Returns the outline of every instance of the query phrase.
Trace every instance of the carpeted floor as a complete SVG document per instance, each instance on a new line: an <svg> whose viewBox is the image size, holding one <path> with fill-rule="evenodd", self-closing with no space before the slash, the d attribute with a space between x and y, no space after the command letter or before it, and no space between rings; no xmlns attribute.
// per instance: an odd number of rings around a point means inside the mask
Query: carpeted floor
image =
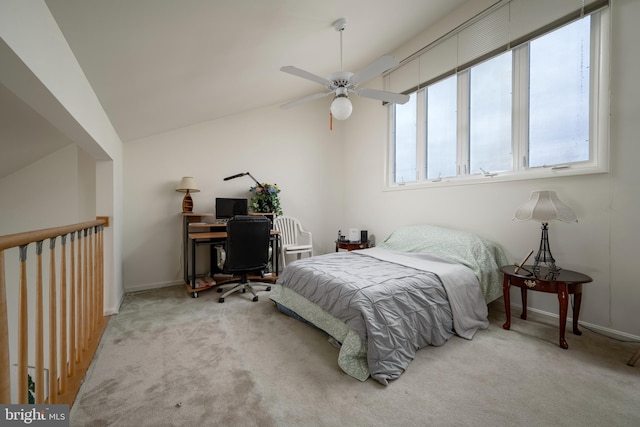
<svg viewBox="0 0 640 427"><path fill-rule="evenodd" d="M490 305L491 326L470 341L455 337L442 346L421 349L405 373L386 388L373 380L360 382L344 374L337 365L337 349L329 344L325 334L278 312L265 291L259 293L261 300L253 304L248 293L229 296L224 304L218 304L216 291L203 292L198 299L190 298L180 286L127 295L119 314L112 317L95 358L71 410L71 426L483 426L640 426L640 368L626 365L639 344L621 343L583 329L580 338L567 331L568 351L558 348L558 330L555 324L530 313L527 322L519 319L519 310L513 314L511 331L503 331L504 314L501 300Z"/></svg>

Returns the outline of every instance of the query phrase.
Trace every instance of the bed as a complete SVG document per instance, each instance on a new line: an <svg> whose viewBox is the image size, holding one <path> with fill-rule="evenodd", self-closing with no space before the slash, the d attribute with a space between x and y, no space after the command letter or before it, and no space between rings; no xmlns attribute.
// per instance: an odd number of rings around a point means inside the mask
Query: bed
<svg viewBox="0 0 640 427"><path fill-rule="evenodd" d="M500 245L471 233L428 225L400 227L376 247L357 251L332 253L294 261L285 268L273 288L270 297L280 311L326 332L339 347L338 364L345 373L361 381L371 377L384 385L400 376L406 369L418 349L431 345L436 346L442 345L455 334L471 340L477 331L489 327L487 304L502 295L502 281L498 267L508 263Z"/></svg>

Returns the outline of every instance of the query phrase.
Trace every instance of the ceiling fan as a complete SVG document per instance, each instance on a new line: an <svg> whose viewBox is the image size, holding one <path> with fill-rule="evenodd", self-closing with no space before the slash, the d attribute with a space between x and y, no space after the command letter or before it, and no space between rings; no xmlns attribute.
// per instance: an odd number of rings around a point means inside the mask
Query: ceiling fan
<svg viewBox="0 0 640 427"><path fill-rule="evenodd" d="M390 103L403 104L410 99L409 95L365 88L357 89L358 85L398 65L397 59L390 55L383 55L356 73L342 71L342 32L346 27L346 18L337 19L332 25L340 34L340 51L341 71L333 73L326 79L293 66L284 66L280 68L281 71L318 83L326 88L327 92L316 93L282 105L281 108L286 109L327 96L334 95L330 110L333 117L339 120L345 120L351 115L352 105L349 99L349 93L354 93L360 96Z"/></svg>

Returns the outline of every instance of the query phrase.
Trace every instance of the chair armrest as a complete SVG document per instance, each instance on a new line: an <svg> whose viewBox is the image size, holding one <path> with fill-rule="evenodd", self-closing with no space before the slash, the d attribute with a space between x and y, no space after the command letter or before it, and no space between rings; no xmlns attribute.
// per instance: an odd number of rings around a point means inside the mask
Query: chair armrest
<svg viewBox="0 0 640 427"><path fill-rule="evenodd" d="M305 231L300 231L299 234L298 244L301 245L311 245L312 243L312 236L311 232Z"/></svg>

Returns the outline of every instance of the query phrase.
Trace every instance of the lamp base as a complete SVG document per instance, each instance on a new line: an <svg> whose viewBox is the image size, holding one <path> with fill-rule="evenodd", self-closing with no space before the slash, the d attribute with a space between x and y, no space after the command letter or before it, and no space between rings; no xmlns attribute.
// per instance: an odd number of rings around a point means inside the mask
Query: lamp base
<svg viewBox="0 0 640 427"><path fill-rule="evenodd" d="M184 198L183 197L182 207L183 213L189 213L193 211L193 201L190 195L190 193L188 189L187 191Z"/></svg>
<svg viewBox="0 0 640 427"><path fill-rule="evenodd" d="M554 274L560 271L560 268L556 266L555 261L551 253L549 244L548 235L548 223L542 223L541 229L542 229L541 241L540 242L539 250L535 257L535 261L532 269L535 275L539 275L541 267L547 267L550 273Z"/></svg>

